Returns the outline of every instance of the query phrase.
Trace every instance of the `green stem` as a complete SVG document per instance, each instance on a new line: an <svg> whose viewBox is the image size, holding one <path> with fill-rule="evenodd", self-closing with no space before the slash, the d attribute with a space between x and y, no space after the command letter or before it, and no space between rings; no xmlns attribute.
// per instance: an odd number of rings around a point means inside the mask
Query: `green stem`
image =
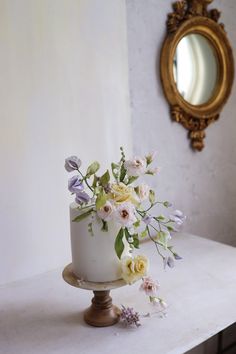
<svg viewBox="0 0 236 354"><path fill-rule="evenodd" d="M161 230L156 229L153 225L149 224L149 226L153 228L154 230L158 232L163 230L160 229L162 228L159 229ZM160 225L158 226L160 227Z"/></svg>
<svg viewBox="0 0 236 354"><path fill-rule="evenodd" d="M78 172L79 172L81 176L83 181L85 181L86 184L89 189L94 193L94 192L92 188L87 181L86 177L81 173L79 169L78 168Z"/></svg>
<svg viewBox="0 0 236 354"><path fill-rule="evenodd" d="M150 233L149 227L148 226L146 227L148 234L149 238L155 243L155 247L156 247L158 254L162 257L163 261L165 258L160 251L158 247L158 242L155 241L152 237Z"/></svg>
<svg viewBox="0 0 236 354"><path fill-rule="evenodd" d="M143 213L147 213L151 208L152 210L152 206L153 207L157 204L164 204L164 202L160 202L158 201L152 204L151 205L149 208L143 211L137 210L138 211L142 212Z"/></svg>
<svg viewBox="0 0 236 354"><path fill-rule="evenodd" d="M79 210L83 210L88 208L95 207L95 204L91 204L86 206L79 208L81 207L76 208Z"/></svg>

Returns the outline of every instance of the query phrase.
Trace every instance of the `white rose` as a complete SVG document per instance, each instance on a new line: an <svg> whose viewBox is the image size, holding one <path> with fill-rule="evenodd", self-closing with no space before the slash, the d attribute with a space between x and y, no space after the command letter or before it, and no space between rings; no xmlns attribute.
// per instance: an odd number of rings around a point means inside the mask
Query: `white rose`
<svg viewBox="0 0 236 354"><path fill-rule="evenodd" d="M146 169L146 159L139 157L134 157L134 159L132 160L127 160L124 164L124 166L127 171L127 175L130 176L134 176L136 177L141 175L145 173Z"/></svg>
<svg viewBox="0 0 236 354"><path fill-rule="evenodd" d="M135 208L133 204L129 202L125 202L117 206L115 216L116 221L122 225L126 227L131 227L133 223L137 221L137 220L134 213L135 212Z"/></svg>
<svg viewBox="0 0 236 354"><path fill-rule="evenodd" d="M105 205L97 211L97 215L102 219L105 221L109 221L111 218L115 209L111 202L107 201L106 201Z"/></svg>
<svg viewBox="0 0 236 354"><path fill-rule="evenodd" d="M148 199L150 190L150 187L146 184L144 183L140 185L137 188L137 193L141 202L147 199Z"/></svg>

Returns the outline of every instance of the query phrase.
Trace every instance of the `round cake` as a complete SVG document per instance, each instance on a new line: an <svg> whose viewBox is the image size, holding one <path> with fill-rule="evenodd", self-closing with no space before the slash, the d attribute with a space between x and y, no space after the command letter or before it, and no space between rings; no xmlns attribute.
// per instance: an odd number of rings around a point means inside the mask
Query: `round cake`
<svg viewBox="0 0 236 354"><path fill-rule="evenodd" d="M81 213L78 209L78 205L75 203L70 204L70 221L71 239L72 261L72 266L74 274L85 281L98 282L108 282L117 280L121 278L121 268L120 261L116 254L114 246L116 237L121 227L121 225L113 221L108 221L108 231L101 231L102 221L96 216L92 219L91 215L78 222L72 221ZM125 246L122 256L130 256L129 252L130 248L125 238L124 237L123 242ZM89 230L89 224L92 221L92 234Z"/></svg>

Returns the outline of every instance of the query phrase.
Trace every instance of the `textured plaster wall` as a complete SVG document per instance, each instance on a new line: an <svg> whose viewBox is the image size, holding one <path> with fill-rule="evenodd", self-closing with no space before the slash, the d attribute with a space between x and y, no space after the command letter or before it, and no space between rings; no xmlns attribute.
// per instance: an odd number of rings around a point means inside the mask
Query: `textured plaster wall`
<svg viewBox="0 0 236 354"><path fill-rule="evenodd" d="M166 14L171 11L171 0L127 0L127 11L129 62L133 139L135 152L141 154L154 149L158 150L158 165L162 167L161 173L156 180L156 185L160 199L163 197L175 202L176 206L187 214L188 219L185 227L185 231L230 244L236 245L236 122L235 114L236 108L235 96L236 90L235 84L230 98L222 113L219 121L207 129L206 148L200 153L190 150L186 130L181 126L171 121L169 113L169 107L164 97L160 81L159 68L159 60L161 45L166 33ZM221 21L225 24L236 58L236 24L235 20L236 12L236 0L215 0L213 6L222 11Z"/></svg>
<svg viewBox="0 0 236 354"><path fill-rule="evenodd" d="M72 200L67 189L68 174L64 170L64 158L73 154L79 154L85 165L94 159L98 159L104 164L112 159L119 159L119 145L124 144L130 146L130 120L127 57L126 22L126 11L125 0L116 1L104 0L0 0L0 123L0 158L1 162L0 187L0 285L46 271L66 264L70 262L69 204Z"/></svg>

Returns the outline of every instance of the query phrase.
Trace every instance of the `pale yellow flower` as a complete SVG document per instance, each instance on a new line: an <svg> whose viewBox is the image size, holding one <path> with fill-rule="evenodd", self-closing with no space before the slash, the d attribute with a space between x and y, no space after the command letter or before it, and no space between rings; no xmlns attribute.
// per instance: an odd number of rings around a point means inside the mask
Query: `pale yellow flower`
<svg viewBox="0 0 236 354"><path fill-rule="evenodd" d="M138 205L139 201L138 200L135 192L133 187L129 186L126 186L124 183L120 182L120 183L111 185L111 191L109 194L109 199L111 199L115 202L117 203L130 202L134 204L134 205Z"/></svg>
<svg viewBox="0 0 236 354"><path fill-rule="evenodd" d="M131 284L147 275L148 270L149 266L149 263L148 258L142 255L139 255L133 258L130 256L125 257L121 259L122 277L125 281L126 283Z"/></svg>

